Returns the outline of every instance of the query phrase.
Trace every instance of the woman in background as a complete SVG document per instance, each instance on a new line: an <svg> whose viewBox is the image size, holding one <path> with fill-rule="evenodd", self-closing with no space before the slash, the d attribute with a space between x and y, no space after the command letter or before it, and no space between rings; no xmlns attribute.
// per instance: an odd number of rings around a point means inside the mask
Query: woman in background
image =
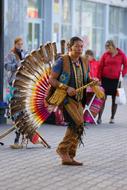
<svg viewBox="0 0 127 190"><path fill-rule="evenodd" d="M5 68L6 72L7 70L8 77L8 81L10 92L8 96L8 101L7 99L8 103L9 103L9 102L13 96L13 92L14 90L12 84L12 83L15 78L15 73L17 69L20 65L21 59L22 61L25 57L27 53L27 51L23 50L23 39L21 37L17 37L14 41L14 45L12 49L9 52L5 58L4 62ZM19 142L20 134L17 130L16 132L16 137L14 141L14 144L18 144Z"/></svg>
<svg viewBox="0 0 127 190"><path fill-rule="evenodd" d="M98 74L98 76L101 81L103 89L104 87L105 93L105 100L106 102L107 95L110 95L112 98L111 115L109 123L114 123L114 119L117 108L117 104L115 103L116 93L116 92L118 85L120 74L121 70L123 78L127 73L127 60L125 54L118 48L117 48L112 40L108 40L105 45L106 51L102 56L100 60L99 76ZM105 102L99 114L97 122L98 122L99 125L102 121L101 119L105 104Z"/></svg>

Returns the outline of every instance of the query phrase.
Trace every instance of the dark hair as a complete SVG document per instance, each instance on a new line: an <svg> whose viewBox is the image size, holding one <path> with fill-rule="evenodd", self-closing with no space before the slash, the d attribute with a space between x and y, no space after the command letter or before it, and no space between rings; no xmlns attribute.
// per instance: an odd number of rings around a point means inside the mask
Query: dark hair
<svg viewBox="0 0 127 190"><path fill-rule="evenodd" d="M77 41L81 41L82 42L84 41L80 38L76 36L74 37L72 37L68 43L67 45L69 49L70 48L74 45L74 43Z"/></svg>
<svg viewBox="0 0 127 190"><path fill-rule="evenodd" d="M113 46L111 47L116 48L116 46L113 40L107 40L105 44L105 47Z"/></svg>
<svg viewBox="0 0 127 190"><path fill-rule="evenodd" d="M94 54L92 50L88 49L87 51L86 49L85 55L89 55L94 57Z"/></svg>

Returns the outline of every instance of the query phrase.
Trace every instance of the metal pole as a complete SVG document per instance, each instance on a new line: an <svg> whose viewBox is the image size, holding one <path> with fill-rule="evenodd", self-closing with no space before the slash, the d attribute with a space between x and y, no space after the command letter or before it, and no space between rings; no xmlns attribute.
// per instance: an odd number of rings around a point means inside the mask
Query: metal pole
<svg viewBox="0 0 127 190"><path fill-rule="evenodd" d="M3 101L3 81L4 73L3 75L4 71L4 0L0 0L0 103L1 101L0 108L0 123L4 123L5 122L4 113L5 109L3 103L2 105Z"/></svg>
<svg viewBox="0 0 127 190"><path fill-rule="evenodd" d="M0 0L0 26L1 24L0 29L0 101L3 101L3 78L4 74L3 76L4 66L4 0Z"/></svg>

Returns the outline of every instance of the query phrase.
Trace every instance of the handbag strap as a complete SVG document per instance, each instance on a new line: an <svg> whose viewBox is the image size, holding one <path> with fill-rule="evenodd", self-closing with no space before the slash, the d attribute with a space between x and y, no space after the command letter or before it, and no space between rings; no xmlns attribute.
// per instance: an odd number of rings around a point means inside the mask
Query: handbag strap
<svg viewBox="0 0 127 190"><path fill-rule="evenodd" d="M117 88L120 88L122 83L123 79L122 75L123 65L121 65L120 74L118 82Z"/></svg>

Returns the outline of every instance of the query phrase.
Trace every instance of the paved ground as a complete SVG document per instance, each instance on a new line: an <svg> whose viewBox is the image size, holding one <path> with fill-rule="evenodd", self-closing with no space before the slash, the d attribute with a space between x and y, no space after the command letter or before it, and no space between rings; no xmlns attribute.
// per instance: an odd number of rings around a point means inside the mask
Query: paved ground
<svg viewBox="0 0 127 190"><path fill-rule="evenodd" d="M56 126L46 125L41 128L40 131L43 136L48 142L52 147L51 149L46 149L39 146L30 144L27 149L18 150L14 150L10 149L9 145L13 142L13 134L4 139L5 146L0 146L0 190L58 190L123 190L127 190L127 113L127 106L123 106L119 107L116 117L116 124L108 124L109 119L110 115L110 98L108 101L103 117L103 124L101 125L88 127L86 130L86 136L84 139L85 147L80 147L77 154L77 159L83 162L85 164L79 167L63 166L60 163L59 157L56 155L55 150L58 143L62 138L65 131L66 127L61 126ZM8 128L8 126L0 126L0 131L4 129Z"/></svg>

